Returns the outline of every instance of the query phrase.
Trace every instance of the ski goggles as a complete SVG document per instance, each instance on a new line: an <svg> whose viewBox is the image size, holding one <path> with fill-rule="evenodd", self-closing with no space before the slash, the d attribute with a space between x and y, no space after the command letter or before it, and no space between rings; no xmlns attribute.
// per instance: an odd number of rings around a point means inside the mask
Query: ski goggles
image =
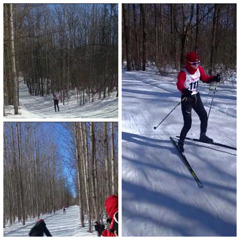
<svg viewBox="0 0 240 240"><path fill-rule="evenodd" d="M196 62L188 62L192 65L195 66L200 64L200 61Z"/></svg>

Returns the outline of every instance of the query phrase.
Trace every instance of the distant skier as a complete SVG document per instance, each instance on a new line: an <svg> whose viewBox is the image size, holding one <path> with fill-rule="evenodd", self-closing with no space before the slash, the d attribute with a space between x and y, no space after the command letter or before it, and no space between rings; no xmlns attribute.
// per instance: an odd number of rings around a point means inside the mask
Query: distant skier
<svg viewBox="0 0 240 240"><path fill-rule="evenodd" d="M108 197L105 202L105 208L108 215L111 220L110 226L102 232L102 236L107 237L114 237L118 236L118 196L116 195L112 195Z"/></svg>
<svg viewBox="0 0 240 240"><path fill-rule="evenodd" d="M57 93L53 93L53 97L54 105L55 113L57 110L57 108L59 112L59 104L58 106L59 102L59 97L55 94Z"/></svg>
<svg viewBox="0 0 240 240"><path fill-rule="evenodd" d="M63 214L66 214L66 210L64 206L63 209Z"/></svg>
<svg viewBox="0 0 240 240"><path fill-rule="evenodd" d="M179 72L177 86L178 90L182 93L181 99L182 99L181 105L184 122L184 125L181 131L180 138L178 143L178 147L181 152L184 152L184 146L183 148L185 138L187 134L191 127L192 119L191 114L192 108L197 113L199 117L201 122L200 141L210 143L214 141L206 135L208 118L207 113L205 109L201 100L200 95L198 91L198 84L199 80L207 83L216 82L220 82L220 75L212 76L207 76L205 73L203 67L199 66L200 62L198 55L194 52L190 52L186 54L186 63L185 67Z"/></svg>
<svg viewBox="0 0 240 240"><path fill-rule="evenodd" d="M46 236L51 237L52 237L52 236L46 226L46 224L44 220L43 219L39 219L38 221L32 229L30 230L29 235L31 237L40 236L44 236L44 232Z"/></svg>

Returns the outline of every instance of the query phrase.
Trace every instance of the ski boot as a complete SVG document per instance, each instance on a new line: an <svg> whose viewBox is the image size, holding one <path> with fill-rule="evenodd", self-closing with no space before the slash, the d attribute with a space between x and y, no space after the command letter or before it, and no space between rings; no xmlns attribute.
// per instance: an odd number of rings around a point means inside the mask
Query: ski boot
<svg viewBox="0 0 240 240"><path fill-rule="evenodd" d="M184 146L183 148L184 142L185 141L180 139L178 142L178 149L182 154L184 151Z"/></svg>
<svg viewBox="0 0 240 240"><path fill-rule="evenodd" d="M212 139L208 137L207 137L205 133L201 133L200 136L199 140L202 142L209 143L213 143L213 139Z"/></svg>

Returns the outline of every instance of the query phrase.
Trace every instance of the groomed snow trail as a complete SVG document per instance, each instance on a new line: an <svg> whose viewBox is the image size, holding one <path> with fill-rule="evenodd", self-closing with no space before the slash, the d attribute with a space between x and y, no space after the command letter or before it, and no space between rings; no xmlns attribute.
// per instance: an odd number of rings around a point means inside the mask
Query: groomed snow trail
<svg viewBox="0 0 240 240"><path fill-rule="evenodd" d="M96 232L90 233L88 231L88 222L84 228L80 227L79 222L79 207L77 206L71 206L73 207L66 208L66 214L63 214L62 210L59 211L55 214L43 216L42 217L45 221L48 229L54 238L55 237L65 237L69 236L82 237L95 237L97 236ZM36 223L37 219L32 220L34 219L27 221L25 226L24 226L20 224L15 224L11 226L7 226L4 230L4 236L7 237L28 237L28 234L30 230L34 225Z"/></svg>
<svg viewBox="0 0 240 240"><path fill-rule="evenodd" d="M64 105L59 101L59 105L60 111L55 113L52 97L51 95L46 97L32 96L29 94L27 86L23 82L21 79L19 86L19 94L20 102L19 115L14 115L13 106L5 106L5 113L7 118L50 118L60 118L64 119L69 118L118 118L118 98L113 98L109 97L104 100L97 100L92 103L88 103L82 106L77 103L76 96L71 96L70 100L66 101ZM114 92L113 95L117 95Z"/></svg>
<svg viewBox="0 0 240 240"><path fill-rule="evenodd" d="M122 194L123 236L236 236L236 151L206 144L186 141L185 146L185 154L204 187L199 188L170 141L169 137L179 135L183 124L181 105L176 109L157 130L153 129L173 108L180 100L180 94L176 87L176 74L163 78L152 71L140 72L123 72L122 132ZM215 96L208 124L208 136L212 137L214 141L236 147L236 89L230 85L219 85L218 90ZM212 93L208 93L209 85L200 82L200 91L202 100L207 112L212 98ZM189 137L199 138L200 122L194 110L192 127L188 134Z"/></svg>

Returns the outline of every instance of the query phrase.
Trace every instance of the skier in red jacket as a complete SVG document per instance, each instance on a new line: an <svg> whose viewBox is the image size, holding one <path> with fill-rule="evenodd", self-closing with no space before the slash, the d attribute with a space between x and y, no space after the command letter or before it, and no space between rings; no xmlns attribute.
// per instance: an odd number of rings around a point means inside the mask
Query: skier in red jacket
<svg viewBox="0 0 240 240"><path fill-rule="evenodd" d="M186 54L186 63L185 67L180 72L178 76L177 89L182 93L181 100L181 107L184 121L184 125L181 131L180 138L178 143L178 147L181 152L185 152L183 147L185 138L187 134L191 127L192 121L191 113L192 109L197 113L200 119L201 123L200 141L210 143L214 142L212 139L206 136L207 127L207 123L208 119L206 111L201 100L200 95L198 91L198 84L199 80L200 80L206 83L216 82L220 82L220 75L212 76L207 76L203 68L199 65L200 61L198 55L194 52L190 52Z"/></svg>
<svg viewBox="0 0 240 240"><path fill-rule="evenodd" d="M105 204L105 208L108 215L111 220L109 228L104 230L102 233L102 236L107 237L114 237L118 236L118 196L116 195L111 195L106 199Z"/></svg>

